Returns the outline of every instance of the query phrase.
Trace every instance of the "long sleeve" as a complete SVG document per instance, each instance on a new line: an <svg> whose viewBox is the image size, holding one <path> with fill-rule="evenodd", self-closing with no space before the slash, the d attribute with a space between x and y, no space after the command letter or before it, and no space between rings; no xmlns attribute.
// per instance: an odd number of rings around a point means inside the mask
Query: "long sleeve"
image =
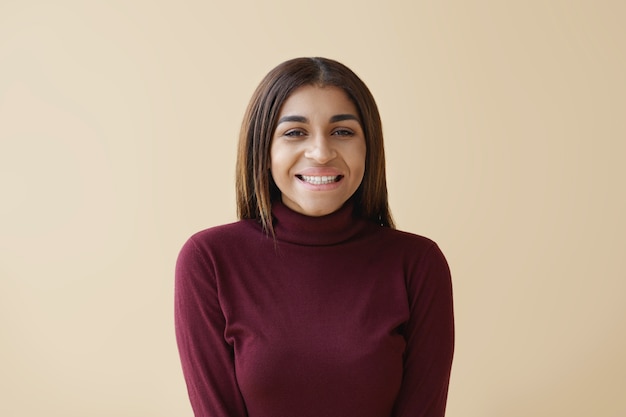
<svg viewBox="0 0 626 417"><path fill-rule="evenodd" d="M404 334L407 344L404 359L404 367L402 385L395 403L393 417L444 417L454 348L454 327L452 289L449 267L443 255L437 245L433 244L419 263L413 266L407 281L407 288L409 292L410 318L404 330Z"/></svg>
<svg viewBox="0 0 626 417"><path fill-rule="evenodd" d="M236 381L234 366L233 349L224 339L225 319L220 306L217 287L211 262L199 251L192 238L183 246L177 261L175 275L175 325L178 347L191 405L196 417L246 417L245 406Z"/></svg>

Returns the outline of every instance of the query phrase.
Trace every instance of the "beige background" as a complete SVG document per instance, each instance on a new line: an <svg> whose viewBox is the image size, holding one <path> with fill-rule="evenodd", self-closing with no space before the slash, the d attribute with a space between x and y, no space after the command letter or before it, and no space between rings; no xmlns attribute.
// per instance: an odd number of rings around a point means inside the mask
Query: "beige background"
<svg viewBox="0 0 626 417"><path fill-rule="evenodd" d="M173 269L178 249L192 232L235 219L234 190L235 143L242 114L254 87L271 67L290 57L317 55L332 57L352 67L371 88L380 106L386 135L391 203L399 228L435 238L448 257L454 277L458 340L447 417L626 416L626 240L626 167L626 7L622 1L371 1L355 0L279 1L1 1L0 15L0 416L191 416L175 346L172 309Z"/></svg>

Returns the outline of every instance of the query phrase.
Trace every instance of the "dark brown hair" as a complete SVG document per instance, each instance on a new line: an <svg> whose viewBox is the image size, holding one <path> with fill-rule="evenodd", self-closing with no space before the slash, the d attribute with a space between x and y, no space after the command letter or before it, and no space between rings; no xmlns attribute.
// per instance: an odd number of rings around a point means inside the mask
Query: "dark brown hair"
<svg viewBox="0 0 626 417"><path fill-rule="evenodd" d="M317 57L311 58L297 58L281 63L267 74L256 89L247 108L241 127L239 142L236 172L236 196L239 219L258 219L266 231L273 234L271 203L280 199L281 194L270 175L270 147L281 107L294 90L305 85L330 86L341 88L355 105L359 114L366 141L366 157L364 179L354 195L356 215L387 227L394 227L388 204L382 126L377 106L371 92L359 77L345 65L333 60Z"/></svg>

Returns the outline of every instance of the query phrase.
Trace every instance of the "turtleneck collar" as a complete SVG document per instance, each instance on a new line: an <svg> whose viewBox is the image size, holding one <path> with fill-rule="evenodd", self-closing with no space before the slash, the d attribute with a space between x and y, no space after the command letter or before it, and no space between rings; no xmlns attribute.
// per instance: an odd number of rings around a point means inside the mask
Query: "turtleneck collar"
<svg viewBox="0 0 626 417"><path fill-rule="evenodd" d="M305 215L292 210L279 201L273 202L272 209L274 220L273 226L277 240L307 246L324 246L337 244L349 239L367 226L367 221L353 217L354 207L352 200L348 200L339 210L327 215L315 217Z"/></svg>

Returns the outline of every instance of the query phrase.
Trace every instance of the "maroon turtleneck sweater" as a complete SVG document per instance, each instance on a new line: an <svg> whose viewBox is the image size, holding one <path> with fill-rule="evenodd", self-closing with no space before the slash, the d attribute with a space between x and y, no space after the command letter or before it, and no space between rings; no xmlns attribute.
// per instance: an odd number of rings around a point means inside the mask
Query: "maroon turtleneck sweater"
<svg viewBox="0 0 626 417"><path fill-rule="evenodd" d="M444 415L453 352L454 337L451 280L446 260L435 243L425 238L353 218L351 204L328 216L310 217L299 214L278 203L273 208L276 241L266 235L256 221L242 221L205 230L192 236L182 248L176 267L175 308L176 332L181 361L194 414L198 417L439 417Z"/></svg>

